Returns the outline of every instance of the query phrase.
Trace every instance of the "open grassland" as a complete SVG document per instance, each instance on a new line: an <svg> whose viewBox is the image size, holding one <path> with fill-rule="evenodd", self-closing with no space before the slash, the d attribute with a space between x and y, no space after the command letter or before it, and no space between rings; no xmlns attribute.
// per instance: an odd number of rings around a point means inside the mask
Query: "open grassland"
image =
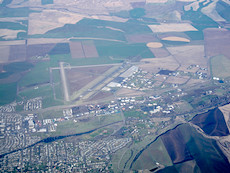
<svg viewBox="0 0 230 173"><path fill-rule="evenodd" d="M140 157L134 162L132 169L135 170L147 169L150 170L156 167L157 167L157 162L161 164L161 165L168 166L172 165L172 162L165 147L163 142L162 142L161 138L158 138L155 142L150 145L146 150L144 150Z"/></svg>
<svg viewBox="0 0 230 173"><path fill-rule="evenodd" d="M222 55L217 56L213 57L211 59L211 68L213 77L218 77L223 79L229 77L230 75L230 59L229 59Z"/></svg>
<svg viewBox="0 0 230 173"><path fill-rule="evenodd" d="M60 135L66 135L78 133L89 131L112 123L118 122L123 120L121 114L117 113L119 114L114 114L101 116L90 118L82 119L81 121L79 118L78 122L75 122L71 120L60 122L58 124L57 131L52 134L53 136Z"/></svg>
<svg viewBox="0 0 230 173"><path fill-rule="evenodd" d="M34 68L33 68L24 76L23 77L19 82L19 87L23 87L37 85L47 83L50 81L49 72L49 62L41 62L37 64L36 64Z"/></svg>
<svg viewBox="0 0 230 173"><path fill-rule="evenodd" d="M0 87L0 105L8 104L12 102L16 99L17 89L17 83L10 83L8 84L1 84Z"/></svg>

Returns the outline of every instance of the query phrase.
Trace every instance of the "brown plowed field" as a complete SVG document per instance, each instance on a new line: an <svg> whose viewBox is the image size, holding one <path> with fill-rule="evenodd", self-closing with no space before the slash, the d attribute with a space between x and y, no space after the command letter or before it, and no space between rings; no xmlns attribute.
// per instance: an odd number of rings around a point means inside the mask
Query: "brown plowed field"
<svg viewBox="0 0 230 173"><path fill-rule="evenodd" d="M220 55L220 54L224 55L228 58L230 59L230 31L229 31L225 29L215 29L211 28L213 29L205 29L204 32L205 48L205 52L206 56L210 57Z"/></svg>
<svg viewBox="0 0 230 173"><path fill-rule="evenodd" d="M70 47L72 58L95 58L99 56L96 48L93 41L85 41L81 42L70 42Z"/></svg>
<svg viewBox="0 0 230 173"><path fill-rule="evenodd" d="M25 61L26 59L26 45L12 45L11 47L10 45L10 50L9 61Z"/></svg>
<svg viewBox="0 0 230 173"><path fill-rule="evenodd" d="M126 35L126 38L129 43L146 43L155 41L159 41L152 35L148 34L136 34L134 35Z"/></svg>
<svg viewBox="0 0 230 173"><path fill-rule="evenodd" d="M34 56L43 56L47 54L54 48L56 44L36 44L32 45L28 45L27 48L27 58L30 58Z"/></svg>

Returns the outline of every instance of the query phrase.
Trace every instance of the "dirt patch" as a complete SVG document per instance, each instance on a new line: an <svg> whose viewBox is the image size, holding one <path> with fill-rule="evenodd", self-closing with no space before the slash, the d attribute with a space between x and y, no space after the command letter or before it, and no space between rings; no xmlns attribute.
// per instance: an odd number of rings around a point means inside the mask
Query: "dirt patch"
<svg viewBox="0 0 230 173"><path fill-rule="evenodd" d="M135 96L141 96L146 94L143 92L131 89L121 88L123 89L118 90L116 94L116 95L120 97L123 97L128 96L126 97Z"/></svg>
<svg viewBox="0 0 230 173"><path fill-rule="evenodd" d="M89 101L102 100L108 98L113 97L113 94L109 92L105 92L101 91L99 92L89 99Z"/></svg>
<svg viewBox="0 0 230 173"><path fill-rule="evenodd" d="M211 28L213 29L205 29L204 32L205 48L205 52L206 56L210 57L220 55L220 54L224 55L228 58L230 59L230 48L229 50L230 44L230 31L229 31L225 29L217 29Z"/></svg>
<svg viewBox="0 0 230 173"><path fill-rule="evenodd" d="M189 76L185 76L181 77L183 76L179 77L175 76L170 76L166 81L167 83L176 84L183 84L187 82L189 78Z"/></svg>
<svg viewBox="0 0 230 173"><path fill-rule="evenodd" d="M141 60L141 62L145 62L145 64L142 64L138 66L140 68L151 73L156 73L160 71L161 69L165 69L169 70L174 71L179 67L179 65L176 61L172 56L168 56L170 57L160 58L144 59Z"/></svg>

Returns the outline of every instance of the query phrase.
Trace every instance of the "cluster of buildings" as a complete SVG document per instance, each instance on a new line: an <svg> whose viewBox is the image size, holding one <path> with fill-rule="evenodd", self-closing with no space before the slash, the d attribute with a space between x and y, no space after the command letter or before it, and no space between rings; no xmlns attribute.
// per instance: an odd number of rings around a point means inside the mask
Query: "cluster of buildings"
<svg viewBox="0 0 230 173"><path fill-rule="evenodd" d="M14 102L14 103L2 106L0 106L0 113L6 113L15 112L15 108L17 104L17 103Z"/></svg>
<svg viewBox="0 0 230 173"><path fill-rule="evenodd" d="M26 172L29 171L38 171L41 169L45 172L60 172L68 170L70 172L88 172L93 171L108 170L108 166L111 161L111 154L127 145L133 141L129 138L118 138L110 137L105 139L97 141L83 141L73 140L70 142L63 140L50 143L43 144L39 144L26 149L9 154L1 159L0 166L2 171L11 171L9 172L18 171Z"/></svg>
<svg viewBox="0 0 230 173"><path fill-rule="evenodd" d="M42 108L42 98L40 97L36 97L38 98L32 98L34 99L27 100L26 104L24 106L24 110L28 111L29 110L30 111L37 110Z"/></svg>
<svg viewBox="0 0 230 173"><path fill-rule="evenodd" d="M25 120L23 116L19 114L7 113L1 113L0 116L0 138L1 142L0 151L1 154L15 150L21 148L28 146L40 140L40 137L34 136L32 136L29 132L28 122Z"/></svg>

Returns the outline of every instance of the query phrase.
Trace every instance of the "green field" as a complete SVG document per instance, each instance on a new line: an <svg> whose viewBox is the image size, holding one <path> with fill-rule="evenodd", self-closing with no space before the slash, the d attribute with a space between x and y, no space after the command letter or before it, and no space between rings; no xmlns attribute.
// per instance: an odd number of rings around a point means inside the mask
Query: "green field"
<svg viewBox="0 0 230 173"><path fill-rule="evenodd" d="M114 45L102 46L97 46L97 49L100 56L111 56L115 58L131 58L136 56L140 56L142 58L153 58L154 56L145 43L131 44L117 43L112 44Z"/></svg>
<svg viewBox="0 0 230 173"><path fill-rule="evenodd" d="M74 122L73 120L69 120L58 123L57 131L51 135L57 136L55 135L63 135L79 133L89 131L106 125L112 123L116 122L121 121L123 120L121 114L111 114L113 115L108 115L95 117L82 121Z"/></svg>
<svg viewBox="0 0 230 173"><path fill-rule="evenodd" d="M184 11L184 14L182 16L182 20L187 20L192 22L192 25L199 31L189 31L185 32L190 38L192 40L202 40L204 39L203 30L206 28L211 28L209 27L216 28L218 27L218 24L210 18L202 13L200 9L196 11L191 10L189 11Z"/></svg>
<svg viewBox="0 0 230 173"><path fill-rule="evenodd" d="M44 5L49 4L53 4L53 0L41 0L41 4Z"/></svg>
<svg viewBox="0 0 230 173"><path fill-rule="evenodd" d="M128 111L124 112L125 119L126 118L131 117L136 117L137 119L137 117L141 119L142 119L147 117L148 116L142 113L143 112L133 111Z"/></svg>
<svg viewBox="0 0 230 173"><path fill-rule="evenodd" d="M168 166L172 165L172 162L170 156L169 156L167 151L161 139L159 138L153 143L145 150L143 152L136 162L134 162L132 169L135 170L139 170L146 169L150 170L156 167L157 167L156 162L160 163L161 165Z"/></svg>
<svg viewBox="0 0 230 173"><path fill-rule="evenodd" d="M218 77L223 79L229 77L230 77L230 60L224 56L223 55L219 55L219 56L212 57L211 60L211 68L212 76L214 77Z"/></svg>
<svg viewBox="0 0 230 173"><path fill-rule="evenodd" d="M216 6L216 10L220 16L224 18L225 20L229 22L230 20L230 6L226 3L222 1L218 1Z"/></svg>
<svg viewBox="0 0 230 173"><path fill-rule="evenodd" d="M26 33L27 31L27 26L24 26L27 25L27 21L20 21L24 23L26 24L24 25L20 24L21 23L11 22L0 22L0 29L5 29L20 30L25 30Z"/></svg>
<svg viewBox="0 0 230 173"><path fill-rule="evenodd" d="M17 83L10 83L8 84L1 84L0 87L0 105L8 104L12 102L16 99L17 89Z"/></svg>
<svg viewBox="0 0 230 173"><path fill-rule="evenodd" d="M40 62L36 64L34 68L30 69L32 70L26 74L19 82L19 86L22 87L35 85L42 84L46 83L50 81L49 71L50 63L48 62Z"/></svg>

